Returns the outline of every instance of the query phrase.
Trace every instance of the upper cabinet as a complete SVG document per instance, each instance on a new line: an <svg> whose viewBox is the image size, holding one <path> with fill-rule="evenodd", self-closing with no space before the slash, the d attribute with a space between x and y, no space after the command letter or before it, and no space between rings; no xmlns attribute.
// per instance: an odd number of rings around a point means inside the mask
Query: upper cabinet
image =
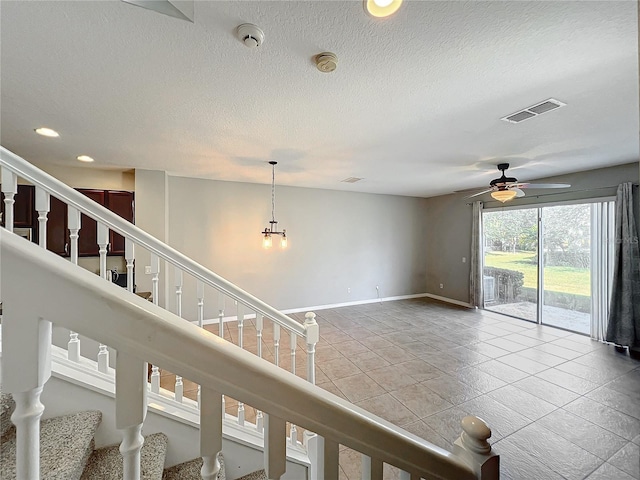
<svg viewBox="0 0 640 480"><path fill-rule="evenodd" d="M14 227L29 228L33 227L34 221L37 223L37 214L35 211L35 188L30 185L18 185L17 192L14 198ZM3 224L4 226L5 210L5 198L4 194L0 194L1 204L0 210L2 214Z"/></svg>
<svg viewBox="0 0 640 480"><path fill-rule="evenodd" d="M50 201L50 211L47 217L47 249L63 256L69 256L68 208L66 204L51 196ZM76 189L81 193L130 222L134 224L134 193L129 191L104 190L92 189ZM31 228L31 239L37 242L38 236L38 215L35 209L35 187L31 185L18 185L18 191L15 197L14 212L14 227ZM99 250L97 243L97 222L82 213L78 244L78 250L79 256L99 256ZM108 255L123 256L125 248L124 238L118 234L110 232ZM4 221L4 196L2 196L1 213Z"/></svg>

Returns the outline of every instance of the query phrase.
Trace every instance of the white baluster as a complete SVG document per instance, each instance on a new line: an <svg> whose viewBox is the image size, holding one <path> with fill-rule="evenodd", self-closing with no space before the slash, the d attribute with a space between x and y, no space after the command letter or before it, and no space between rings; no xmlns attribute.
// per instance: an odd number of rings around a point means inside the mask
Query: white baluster
<svg viewBox="0 0 640 480"><path fill-rule="evenodd" d="M202 408L201 407L201 385L198 385L197 394L197 399L198 409Z"/></svg>
<svg viewBox="0 0 640 480"><path fill-rule="evenodd" d="M144 440L141 434L142 426L146 415L147 405L147 396L146 380L147 364L141 360L125 353L116 352L116 428L122 431L123 438L119 450L123 458L123 478L130 480L140 480L140 453Z"/></svg>
<svg viewBox="0 0 640 480"><path fill-rule="evenodd" d="M154 304L158 306L159 300L158 298L159 294L159 284L160 262L159 257L151 252L150 257L150 267L152 278L152 299ZM158 366L152 365L151 382L151 391L154 393L159 393L160 385L160 374Z"/></svg>
<svg viewBox="0 0 640 480"><path fill-rule="evenodd" d="M130 293L134 291L134 270L135 250L135 246L132 240L125 238L125 256L127 275L127 289Z"/></svg>
<svg viewBox="0 0 640 480"><path fill-rule="evenodd" d="M159 367L154 365L152 365L152 371L150 381L151 379L151 391L154 393L159 393L160 385L160 376Z"/></svg>
<svg viewBox="0 0 640 480"><path fill-rule="evenodd" d="M269 414L265 415L264 440L264 463L267 476L270 480L279 480L286 470L286 421Z"/></svg>
<svg viewBox="0 0 640 480"><path fill-rule="evenodd" d="M182 403L183 399L183 380L181 376L176 375L176 378L174 390L174 397L175 401Z"/></svg>
<svg viewBox="0 0 640 480"><path fill-rule="evenodd" d="M243 349L243 338L244 316L244 309L242 304L238 302L237 305L237 314L238 336L238 346ZM245 407L243 402L238 402L238 413L237 417L239 426L244 426L245 422Z"/></svg>
<svg viewBox="0 0 640 480"><path fill-rule="evenodd" d="M14 224L14 205L15 201L14 199L17 192L17 175L7 168L2 168L1 175L1 182L2 192L5 196L4 200L5 204L5 216L4 220L6 229L11 232L13 232Z"/></svg>
<svg viewBox="0 0 640 480"><path fill-rule="evenodd" d="M150 269L152 277L152 298L155 305L159 305L159 298L158 300L159 292L159 281L160 265L160 261L158 256L152 253L150 260Z"/></svg>
<svg viewBox="0 0 640 480"><path fill-rule="evenodd" d="M296 356L297 338L297 334L294 332L290 332L290 347L291 353L290 351L291 363L291 371L295 376L296 372Z"/></svg>
<svg viewBox="0 0 640 480"><path fill-rule="evenodd" d="M40 467L39 443L40 433L40 419L44 411L44 407L40 400L40 396L44 387L39 387L25 392L13 393L13 398L16 405L15 410L11 416L11 420L16 427L16 474L16 478L28 480L37 480L41 477L39 473Z"/></svg>
<svg viewBox="0 0 640 480"><path fill-rule="evenodd" d="M257 355L262 359L262 341L263 333L264 317L257 312L256 313L256 323L257 345Z"/></svg>
<svg viewBox="0 0 640 480"><path fill-rule="evenodd" d="M79 232L81 228L81 212L72 206L68 206L67 221L68 219L68 227L70 235L70 261L77 266L78 262L78 244Z"/></svg>
<svg viewBox="0 0 640 480"><path fill-rule="evenodd" d="M51 376L51 353L52 323L41 319L37 308L31 309L34 304L31 292L23 283L15 280L24 269L24 260L17 255L7 255L2 257L2 289L3 301L2 332L4 336L2 344L2 383L3 393L12 393L16 404L16 409L11 418L16 427L16 478L23 480L39 480L40 436L39 424L43 409L40 399L43 386Z"/></svg>
<svg viewBox="0 0 640 480"><path fill-rule="evenodd" d="M109 244L109 230L107 226L99 222L97 224L97 241L99 248L100 270L100 276L103 278L108 279L107 274L107 269L106 265L107 261L107 256Z"/></svg>
<svg viewBox="0 0 640 480"><path fill-rule="evenodd" d="M263 316L256 312L256 321L257 343L257 355L262 359L262 344L263 328L264 320ZM264 421L263 412L257 409L256 416L256 430L261 433L263 432L264 428Z"/></svg>
<svg viewBox="0 0 640 480"><path fill-rule="evenodd" d="M204 283L198 279L197 284L197 314L198 324L201 329L203 327L204 315Z"/></svg>
<svg viewBox="0 0 640 480"><path fill-rule="evenodd" d="M383 462L375 459L363 454L361 457L362 463L362 474L361 476L362 480L383 480Z"/></svg>
<svg viewBox="0 0 640 480"><path fill-rule="evenodd" d="M50 196L48 192L37 186L35 188L35 206L38 213L39 241L39 245L46 250L47 240L47 231L46 227L47 223L47 217L50 210Z"/></svg>
<svg viewBox="0 0 640 480"><path fill-rule="evenodd" d="M310 460L309 476L309 480L324 480L324 439L316 434L305 429L303 439L305 440L303 442Z"/></svg>
<svg viewBox="0 0 640 480"><path fill-rule="evenodd" d="M97 358L98 364L98 371L102 373L108 373L109 359L109 354L107 346L103 344L99 344L99 350Z"/></svg>
<svg viewBox="0 0 640 480"><path fill-rule="evenodd" d="M221 467L217 457L218 453L222 451L222 427L224 415L222 395L214 390L205 387L201 389L202 403L200 411L200 454L203 460L203 465L201 469L201 475L203 480L216 480Z"/></svg>
<svg viewBox="0 0 640 480"><path fill-rule="evenodd" d="M70 339L68 343L68 359L75 362L80 362L80 341L76 332L70 331Z"/></svg>
<svg viewBox="0 0 640 480"><path fill-rule="evenodd" d="M77 266L78 263L78 245L79 231L81 227L81 212L72 206L68 206L68 215L67 213L68 226L70 237L70 261ZM79 362L80 354L80 341L77 333L70 331L70 339L68 343L68 359L75 362Z"/></svg>
<svg viewBox="0 0 640 480"><path fill-rule="evenodd" d="M487 424L480 418L472 416L467 416L462 419L461 424L463 431L458 439L455 440L453 450L454 455L458 456L466 463L472 465L477 476L483 480L499 480L499 456L493 452L487 439L491 437L491 431Z"/></svg>
<svg viewBox="0 0 640 480"><path fill-rule="evenodd" d="M99 222L97 224L97 242L99 246L100 272L100 276L105 279L109 280L106 266L108 246L109 246L109 230L107 226ZM98 370L102 373L108 373L109 355L107 347L101 343L99 346L98 361Z"/></svg>
<svg viewBox="0 0 640 480"><path fill-rule="evenodd" d="M338 480L339 474L339 446L337 442L325 439L324 444L324 480Z"/></svg>
<svg viewBox="0 0 640 480"><path fill-rule="evenodd" d="M316 315L312 312L305 313L305 322L304 324L306 332L307 354L307 379L310 383L315 384L315 347L319 339L319 327L315 319Z"/></svg>
<svg viewBox="0 0 640 480"><path fill-rule="evenodd" d="M294 332L290 332L290 348L291 368L291 372L296 376L296 354L297 334ZM297 433L297 427L292 423L290 427L290 442L292 446L298 446Z"/></svg>
<svg viewBox="0 0 640 480"><path fill-rule="evenodd" d="M183 278L183 274L182 270L175 266L175 273L174 280L175 278L174 286L175 284L176 306L176 315L180 317L182 316L182 296Z"/></svg>
<svg viewBox="0 0 640 480"><path fill-rule="evenodd" d="M274 362L276 366L279 366L279 358L280 336L280 325L274 322L273 325L274 348Z"/></svg>

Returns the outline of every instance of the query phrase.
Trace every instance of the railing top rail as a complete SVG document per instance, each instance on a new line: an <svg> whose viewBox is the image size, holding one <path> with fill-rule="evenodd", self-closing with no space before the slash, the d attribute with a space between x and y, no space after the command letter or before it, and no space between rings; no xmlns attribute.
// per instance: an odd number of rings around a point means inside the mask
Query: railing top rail
<svg viewBox="0 0 640 480"><path fill-rule="evenodd" d="M88 271L80 270L64 260L0 228L0 254L3 260L2 292L4 313L8 319L19 315L20 322L45 319L115 348L158 365L202 385L228 395L238 400L361 452L410 472L424 476L462 480L476 478L472 468L459 457L425 441L360 408L293 375L210 333L184 321L170 312L134 296L126 296L118 286L106 283ZM55 306L46 301L34 302L33 298L65 298L65 302Z"/></svg>
<svg viewBox="0 0 640 480"><path fill-rule="evenodd" d="M99 222L152 253L176 266L197 279L214 288L263 315L272 319L285 328L298 334L304 336L306 331L304 326L257 298L223 278L139 228L50 175L36 167L12 152L0 146L0 166L7 168L21 178L33 184L42 188L50 194Z"/></svg>

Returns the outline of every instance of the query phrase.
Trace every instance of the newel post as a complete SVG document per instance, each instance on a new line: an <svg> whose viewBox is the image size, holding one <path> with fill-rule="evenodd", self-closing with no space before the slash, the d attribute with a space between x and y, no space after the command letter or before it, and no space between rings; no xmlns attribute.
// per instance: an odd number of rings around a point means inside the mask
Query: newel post
<svg viewBox="0 0 640 480"><path fill-rule="evenodd" d="M304 324L306 332L307 354L307 380L311 383L315 385L315 349L316 345L319 340L319 326L315 319L316 315L312 312L305 313L305 320Z"/></svg>
<svg viewBox="0 0 640 480"><path fill-rule="evenodd" d="M483 480L498 480L500 475L499 460L499 455L494 452L487 440L491 435L491 430L483 420L477 417L471 416L467 416L462 419L461 424L463 431L460 436L454 443L453 453L461 458L474 469L478 479Z"/></svg>

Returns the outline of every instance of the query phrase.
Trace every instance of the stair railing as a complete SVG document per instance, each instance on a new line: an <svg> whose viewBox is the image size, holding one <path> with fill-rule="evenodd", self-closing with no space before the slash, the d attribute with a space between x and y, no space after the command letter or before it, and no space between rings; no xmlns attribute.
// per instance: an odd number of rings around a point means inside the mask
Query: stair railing
<svg viewBox="0 0 640 480"><path fill-rule="evenodd" d="M225 323L236 322L238 334L236 341L239 346L244 347L246 322L255 322L258 355L264 359L263 350L267 322L271 322L269 336L273 338L273 363L280 365L281 338L289 340L290 356L283 366L315 383L315 346L319 339L319 327L312 313L308 314L303 324L287 316L169 246L3 147L0 148L1 186L5 206L4 227L13 232L14 220L14 202L19 177L35 186L35 209L38 213L39 246L47 248L47 221L52 196L67 205L67 220L70 243L70 261L77 265L79 239L82 235L81 213L97 221L97 243L99 247L99 276L109 281L111 273L107 268L110 231L122 235L125 240L125 260L127 275L127 290L133 292L135 252L142 248L150 253L151 297L154 304L159 305L159 288L162 272L161 265L163 261L170 265L163 278L173 286L172 301L165 299L165 307L177 315L182 317L185 282L185 275L194 280L197 318L189 319L202 327L205 320L205 292L212 293L219 326L219 336L231 340L229 333L225 334ZM70 361L80 362L80 339L76 331L70 331L67 349ZM106 345L100 344L97 356L98 371L105 373L109 370L109 353ZM151 391L158 393L160 389L160 368L153 364L150 377ZM178 402L183 400L183 377L176 375L174 397ZM303 367L306 360L306 371L297 371L295 358L299 338L303 340L303 356L297 363ZM239 425L243 425L245 420L244 404L239 402L237 416ZM258 411L257 428L262 431L262 413ZM295 438L296 426L292 426L291 439Z"/></svg>
<svg viewBox="0 0 640 480"><path fill-rule="evenodd" d="M123 435L121 446L125 480L140 480L140 451L143 441L140 434L147 407L146 359L201 384L200 435L200 454L203 458L202 479L214 480L220 468L216 454L222 450L222 394L228 395L264 411L264 465L269 479L278 480L286 471L286 420L319 434L315 441L325 444L315 479L338 480L340 444L364 454L365 479L382 480L384 462L401 469L403 480L425 478L494 480L499 478L499 460L487 441L492 432L483 421L472 416L462 419L462 432L450 453L386 421L267 362L213 334L198 328L172 313L138 297L124 295L121 289L0 228L0 255L2 259L1 289L3 306L2 359L3 389L14 396L16 408L12 418L17 430L17 479L32 480L39 479L39 421L44 409L39 397L51 369L50 340L52 323L116 348L116 425Z"/></svg>

